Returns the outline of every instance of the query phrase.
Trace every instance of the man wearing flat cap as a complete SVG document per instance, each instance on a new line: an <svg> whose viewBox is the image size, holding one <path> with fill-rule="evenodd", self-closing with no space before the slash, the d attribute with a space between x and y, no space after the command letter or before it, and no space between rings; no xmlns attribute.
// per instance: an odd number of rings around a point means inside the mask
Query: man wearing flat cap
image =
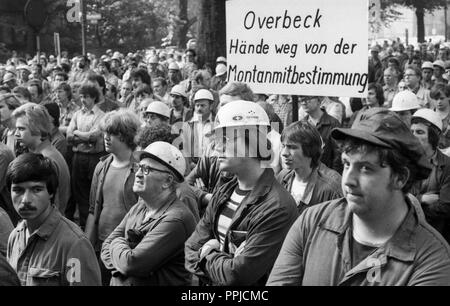
<svg viewBox="0 0 450 306"><path fill-rule="evenodd" d="M426 222L423 212L417 199L408 193L413 183L428 177L432 168L426 159L424 150L419 142L397 115L387 109L373 108L364 112L359 120L354 122L352 128L335 128L331 135L341 146L344 169L342 179L343 198L327 202L308 208L295 222L288 234L268 280L268 285L370 285L450 285L450 248L441 235Z"/></svg>

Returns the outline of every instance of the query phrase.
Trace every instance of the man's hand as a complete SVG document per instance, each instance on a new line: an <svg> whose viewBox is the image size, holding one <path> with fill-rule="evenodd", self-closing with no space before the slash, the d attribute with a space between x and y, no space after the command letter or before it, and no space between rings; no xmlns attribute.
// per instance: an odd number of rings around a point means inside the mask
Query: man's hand
<svg viewBox="0 0 450 306"><path fill-rule="evenodd" d="M220 250L220 242L216 239L212 239L205 243L201 249L200 258L203 258L209 251L214 249L216 250Z"/></svg>

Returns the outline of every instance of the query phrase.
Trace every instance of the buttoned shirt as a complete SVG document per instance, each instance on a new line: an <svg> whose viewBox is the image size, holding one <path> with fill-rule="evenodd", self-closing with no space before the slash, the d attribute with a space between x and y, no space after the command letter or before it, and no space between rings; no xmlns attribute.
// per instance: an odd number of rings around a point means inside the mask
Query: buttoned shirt
<svg viewBox="0 0 450 306"><path fill-rule="evenodd" d="M394 97L399 91L398 86L390 87L386 85L383 87L384 97L385 101L383 106L389 108L392 106L392 101Z"/></svg>
<svg viewBox="0 0 450 306"><path fill-rule="evenodd" d="M40 227L28 236L28 229L26 221L21 221L12 232L8 240L7 258L9 263L16 272L22 285L33 286L86 286L101 285L100 269L92 246L87 238L78 226L74 223L62 216L56 208L52 207L49 215Z"/></svg>
<svg viewBox="0 0 450 306"><path fill-rule="evenodd" d="M76 112L75 113L71 121L67 130L67 135L73 134L73 132L77 130L81 132L90 132L91 136L88 142L82 142L73 146L73 152L79 152L92 154L99 153L104 151L103 136L102 132L100 130L99 124L105 113L99 109L97 105L93 105L95 106L90 110L84 107Z"/></svg>

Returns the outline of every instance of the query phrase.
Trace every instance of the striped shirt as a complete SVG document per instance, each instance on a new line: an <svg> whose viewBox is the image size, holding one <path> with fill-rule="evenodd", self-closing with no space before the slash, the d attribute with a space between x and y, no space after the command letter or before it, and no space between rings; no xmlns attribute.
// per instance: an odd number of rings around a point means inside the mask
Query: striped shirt
<svg viewBox="0 0 450 306"><path fill-rule="evenodd" d="M226 235L231 224L233 218L237 209L243 200L250 191L240 190L237 186L231 196L226 203L221 212L218 219L217 228L219 235L221 251L225 250L224 249L224 243Z"/></svg>

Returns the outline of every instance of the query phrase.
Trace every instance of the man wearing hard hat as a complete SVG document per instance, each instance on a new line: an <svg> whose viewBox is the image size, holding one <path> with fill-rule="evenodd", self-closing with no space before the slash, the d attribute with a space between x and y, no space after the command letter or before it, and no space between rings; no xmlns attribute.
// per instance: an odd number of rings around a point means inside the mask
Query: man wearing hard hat
<svg viewBox="0 0 450 306"><path fill-rule="evenodd" d="M407 126L411 126L411 119L414 112L421 108L418 100L416 95L410 91L405 90L398 93L394 96L390 110L396 113Z"/></svg>
<svg viewBox="0 0 450 306"><path fill-rule="evenodd" d="M192 235L185 244L186 268L197 276L203 283L215 285L260 285L264 284L288 230L298 215L295 202L291 196L275 179L273 169L262 167L262 162L271 156L266 135L269 124L269 118L262 107L253 102L239 100L230 102L219 109L215 122L214 139L220 170L232 173L235 177L214 192L203 216Z"/></svg>
<svg viewBox="0 0 450 306"><path fill-rule="evenodd" d="M227 81L227 66L224 64L219 64L218 63L215 69L215 75L212 77L211 82L211 89L218 91L220 90L226 85Z"/></svg>
<svg viewBox="0 0 450 306"><path fill-rule="evenodd" d="M149 126L164 125L169 126L170 113L170 109L169 108L165 103L158 101L154 101L149 104L144 114L144 119L145 121L147 126Z"/></svg>
<svg viewBox="0 0 450 306"><path fill-rule="evenodd" d="M189 208L178 199L176 193L177 184L184 180L183 174L186 168L185 160L181 152L173 146L165 142L154 142L142 151L137 151L133 156L140 162L133 165L135 176L133 191L139 195L138 203L127 213L122 221L103 243L101 254L101 258L106 267L112 274L111 285L152 285L181 286L190 284L191 276L184 266L185 257L183 251L185 241L195 229L195 219Z"/></svg>
<svg viewBox="0 0 450 306"><path fill-rule="evenodd" d="M411 131L421 144L425 151L426 156L430 161L432 165L432 171L429 177L418 184L413 192L420 202L428 222L443 235L447 242L450 242L450 158L441 152L438 148L439 139L442 131L442 121L439 115L431 109L419 109L412 117Z"/></svg>

